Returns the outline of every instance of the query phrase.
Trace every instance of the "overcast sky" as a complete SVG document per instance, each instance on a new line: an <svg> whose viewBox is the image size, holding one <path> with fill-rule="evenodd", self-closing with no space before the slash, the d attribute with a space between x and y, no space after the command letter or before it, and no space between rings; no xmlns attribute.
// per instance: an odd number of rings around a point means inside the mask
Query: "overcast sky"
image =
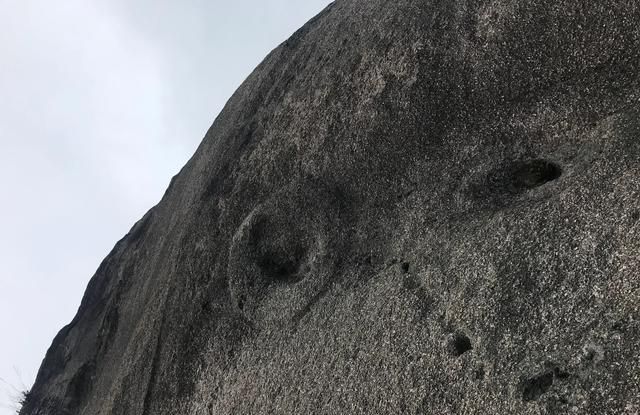
<svg viewBox="0 0 640 415"><path fill-rule="evenodd" d="M159 201L171 178L189 158L227 99L266 54L327 5L329 0L227 0L112 0L102 1L0 0L0 209L0 406L0 415L10 414L15 389L31 386L46 351L57 331L74 317L88 281L111 248L147 210Z"/></svg>

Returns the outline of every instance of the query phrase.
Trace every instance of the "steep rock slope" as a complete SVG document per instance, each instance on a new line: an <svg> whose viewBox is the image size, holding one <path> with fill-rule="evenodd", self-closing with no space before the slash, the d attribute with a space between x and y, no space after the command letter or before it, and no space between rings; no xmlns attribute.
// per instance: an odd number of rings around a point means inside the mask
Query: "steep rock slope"
<svg viewBox="0 0 640 415"><path fill-rule="evenodd" d="M231 98L191 160L172 181L164 197L115 247L92 278L76 317L52 342L22 415L75 414L395 414L637 414L640 410L640 128L639 120L640 4L633 1L534 0L527 2L500 0L338 0L272 52Z"/></svg>

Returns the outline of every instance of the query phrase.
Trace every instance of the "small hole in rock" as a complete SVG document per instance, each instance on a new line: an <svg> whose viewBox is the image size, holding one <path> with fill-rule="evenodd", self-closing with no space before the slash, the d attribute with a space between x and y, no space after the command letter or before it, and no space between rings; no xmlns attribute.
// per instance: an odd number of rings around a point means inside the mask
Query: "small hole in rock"
<svg viewBox="0 0 640 415"><path fill-rule="evenodd" d="M631 214L631 218L634 223L640 219L640 211L636 210Z"/></svg>
<svg viewBox="0 0 640 415"><path fill-rule="evenodd" d="M559 166L552 162L540 159L516 163L513 167L513 175L512 190L518 192L538 187L557 179L562 175L562 170Z"/></svg>
<svg viewBox="0 0 640 415"><path fill-rule="evenodd" d="M474 374L474 378L477 380L483 380L485 376L485 370L484 366L480 366L475 370Z"/></svg>
<svg viewBox="0 0 640 415"><path fill-rule="evenodd" d="M452 355L458 357L471 350L472 350L472 346L471 341L465 334L459 333L454 335L450 341L449 346L449 350Z"/></svg>
<svg viewBox="0 0 640 415"><path fill-rule="evenodd" d="M523 399L525 402L537 400L545 393L550 389L553 384L553 372L550 371L543 374L534 377L529 379L524 382L523 395Z"/></svg>
<svg viewBox="0 0 640 415"><path fill-rule="evenodd" d="M410 264L408 262L404 262L403 264L402 262L401 268L404 274L409 272Z"/></svg>

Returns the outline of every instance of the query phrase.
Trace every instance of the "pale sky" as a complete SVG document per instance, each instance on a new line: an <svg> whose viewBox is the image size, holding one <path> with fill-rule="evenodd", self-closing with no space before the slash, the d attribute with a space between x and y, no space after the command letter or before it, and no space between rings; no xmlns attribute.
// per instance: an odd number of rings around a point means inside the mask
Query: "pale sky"
<svg viewBox="0 0 640 415"><path fill-rule="evenodd" d="M171 178L185 164L230 95L269 52L330 2L326 0L233 0L108 0L102 1L0 0L0 199L0 415L12 414L17 391L31 386L44 355L56 333L73 318L90 277L113 246L147 210L159 201Z"/></svg>

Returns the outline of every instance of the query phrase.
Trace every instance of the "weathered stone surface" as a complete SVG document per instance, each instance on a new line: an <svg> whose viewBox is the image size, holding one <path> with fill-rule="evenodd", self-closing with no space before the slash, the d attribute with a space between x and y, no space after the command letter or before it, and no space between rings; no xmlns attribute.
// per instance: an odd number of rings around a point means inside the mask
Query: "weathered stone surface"
<svg viewBox="0 0 640 415"><path fill-rule="evenodd" d="M338 0L270 54L233 96L190 161L172 182L163 199L116 246L92 278L76 318L53 341L22 414L338 414L636 414L640 412L640 136L638 68L640 63L640 3L632 1L588 2L573 0L494 1Z"/></svg>

